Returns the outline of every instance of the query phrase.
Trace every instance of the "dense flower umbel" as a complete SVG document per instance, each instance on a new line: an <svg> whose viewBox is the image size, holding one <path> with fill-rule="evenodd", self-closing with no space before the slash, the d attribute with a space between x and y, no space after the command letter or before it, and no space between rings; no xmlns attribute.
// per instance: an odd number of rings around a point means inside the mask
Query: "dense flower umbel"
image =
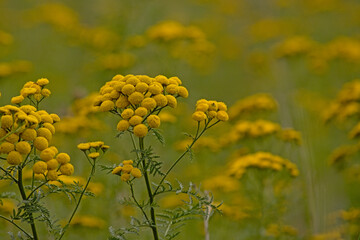
<svg viewBox="0 0 360 240"><path fill-rule="evenodd" d="M208 119L209 120L216 119L220 121L226 121L230 118L229 117L227 113L227 107L225 103L221 102L213 101L202 99L201 99L197 101L196 105L196 109L194 113L192 115L192 119L199 122L204 121Z"/></svg>
<svg viewBox="0 0 360 240"><path fill-rule="evenodd" d="M124 160L122 163L122 165L115 167L112 172L114 174L121 176L121 180L126 182L130 180L131 175L135 178L140 178L142 175L140 169L133 167L133 161L131 160Z"/></svg>
<svg viewBox="0 0 360 240"><path fill-rule="evenodd" d="M299 175L299 171L296 165L288 160L270 153L264 152L257 152L257 153L245 155L235 159L230 165L228 169L229 169L228 174L237 178L241 178L248 168L270 169L275 171L288 170L291 176L295 177Z"/></svg>
<svg viewBox="0 0 360 240"><path fill-rule="evenodd" d="M81 143L77 145L77 147L78 149L83 151L87 156L87 157L95 160L96 159L100 156L100 149L102 153L105 153L109 147L109 146L104 144L104 142L100 141L95 141L93 142Z"/></svg>
<svg viewBox="0 0 360 240"><path fill-rule="evenodd" d="M118 115L123 119L118 122L117 127L118 131L132 131L137 137L145 137L151 128L158 128L160 125L160 118L157 116L163 108L168 106L174 108L177 106L177 97L188 97L188 92L186 88L181 86L182 82L179 78L175 77L168 78L162 75L159 75L154 78L143 75L130 75L125 76L119 75L114 76L112 80L108 82L100 89L100 93L95 99L94 104L100 111L113 113Z"/></svg>
<svg viewBox="0 0 360 240"><path fill-rule="evenodd" d="M35 162L32 169L35 174L45 175L48 180L57 180L58 175L72 175L74 168L70 163L70 158L68 154L64 153L58 153L56 146L50 146L53 134L55 134L55 129L54 124L60 121L60 117L55 114L50 114L44 110L37 110L37 108L31 105L20 105L25 98L29 98L31 102L38 103L45 97L50 96L50 91L43 87L49 83L49 79L42 78L34 82L27 82L20 92L20 96L12 98L12 103L19 105L17 106L7 105L0 108L1 121L0 136L0 154L6 154L7 163L11 165L19 165L24 161L33 149L39 153L39 160Z"/></svg>

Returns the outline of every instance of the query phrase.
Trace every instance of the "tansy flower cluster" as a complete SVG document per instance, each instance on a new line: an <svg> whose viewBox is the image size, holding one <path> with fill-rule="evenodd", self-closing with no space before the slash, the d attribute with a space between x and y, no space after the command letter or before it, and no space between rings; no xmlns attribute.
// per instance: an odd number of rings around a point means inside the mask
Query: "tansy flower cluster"
<svg viewBox="0 0 360 240"><path fill-rule="evenodd" d="M12 104L19 104L23 102L25 98L29 98L31 102L32 101L40 102L43 98L50 96L51 93L49 89L45 88L46 85L49 84L49 80L45 78L40 78L42 79L39 79L35 82L31 81L27 82L20 91L20 95L12 98L11 101Z"/></svg>
<svg viewBox="0 0 360 240"><path fill-rule="evenodd" d="M277 103L273 97L268 94L262 93L258 94L256 94L245 98L238 101L233 105L230 107L228 112L231 120L235 119L242 116L246 114L251 114L255 112L265 112L273 111L277 109Z"/></svg>
<svg viewBox="0 0 360 240"><path fill-rule="evenodd" d="M272 154L267 152L257 152L257 153L245 155L235 159L230 164L228 168L228 174L235 177L240 179L246 171L248 167L249 168L270 169L276 171L280 171L285 170L289 171L291 176L295 177L299 175L299 171L296 165L288 160L278 156Z"/></svg>
<svg viewBox="0 0 360 240"><path fill-rule="evenodd" d="M48 147L55 130L53 123L60 121L60 118L55 114L49 114L43 110L37 111L36 108L30 105L25 105L20 107L16 107L11 105L0 107L0 114L2 115L0 120L1 124L0 135L1 140L3 141L0 146L0 153L7 154L7 162L11 165L19 165L23 160L23 156L29 154L33 145L37 150L42 151Z"/></svg>
<svg viewBox="0 0 360 240"><path fill-rule="evenodd" d="M103 153L106 152L108 148L109 150L109 146L104 144L104 142L100 141L95 141L93 142L81 143L77 145L77 147L78 149L83 151L87 156L87 157L95 160L96 159L100 156L100 149Z"/></svg>
<svg viewBox="0 0 360 240"><path fill-rule="evenodd" d="M133 167L133 161L131 160L124 160L121 166L118 166L113 169L112 174L115 174L121 176L121 180L125 182L129 181L131 176L132 176L135 178L140 178L142 175L140 169Z"/></svg>
<svg viewBox="0 0 360 240"><path fill-rule="evenodd" d="M227 113L227 107L225 103L221 102L214 101L212 100L201 99L197 101L196 105L196 109L195 111L192 115L192 119L196 121L201 122L207 120L211 121L212 119L216 119L220 121L226 121L230 118L229 117Z"/></svg>
<svg viewBox="0 0 360 240"><path fill-rule="evenodd" d="M122 118L117 125L117 130L121 131L121 132L129 130L139 137L145 137L151 128L158 128L160 125L160 119L158 115L161 110L167 106L174 108L177 106L177 97L188 97L188 92L186 88L181 86L182 82L179 78L175 77L168 78L162 75L159 75L153 78L143 75L134 75L130 74L125 76L120 75L116 75L112 80L108 82L100 89L100 93L93 104L98 107L99 111L106 112L110 112L120 116Z"/></svg>

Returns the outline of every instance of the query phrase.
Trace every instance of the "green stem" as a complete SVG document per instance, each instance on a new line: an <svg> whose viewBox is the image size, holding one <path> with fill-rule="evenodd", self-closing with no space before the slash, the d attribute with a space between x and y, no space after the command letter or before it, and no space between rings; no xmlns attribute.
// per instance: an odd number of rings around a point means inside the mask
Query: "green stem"
<svg viewBox="0 0 360 240"><path fill-rule="evenodd" d="M0 214L0 218L1 218L7 221L12 224L25 234L27 236L31 239L35 239L33 237L22 228L18 225L12 220L1 215Z"/></svg>
<svg viewBox="0 0 360 240"><path fill-rule="evenodd" d="M135 195L133 187L133 183L128 184L130 185L130 186L132 197L134 201L143 214L148 223L150 223L149 219L146 213L143 208L139 203L136 198Z"/></svg>
<svg viewBox="0 0 360 240"><path fill-rule="evenodd" d="M10 177L15 183L18 183L17 179L12 176L8 171L5 171L7 170L1 167L0 168L3 172L4 170L4 173Z"/></svg>
<svg viewBox="0 0 360 240"><path fill-rule="evenodd" d="M139 138L139 147L142 152L141 153L141 159L143 167L143 172L146 185L149 198L150 208L150 213L152 222L150 227L151 227L153 233L154 239L154 240L158 240L159 239L158 234L156 222L156 216L154 207L152 205L154 201L153 195L151 189L148 173L146 167L145 157L143 152L144 150L144 140L143 138Z"/></svg>
<svg viewBox="0 0 360 240"><path fill-rule="evenodd" d="M91 180L91 179L95 172L95 159L93 163L92 162L92 167L91 172L89 176L85 186L83 190L80 195L79 199L74 210L73 210L72 214L67 223L63 229L61 234L58 240L62 239L65 233L67 228L70 224L79 206L83 196L86 191L87 188ZM87 158L89 157L85 154ZM88 160L90 161L89 158Z"/></svg>
<svg viewBox="0 0 360 240"><path fill-rule="evenodd" d="M32 190L29 195L28 195L26 199L28 200L32 195L35 191L44 185L49 181L47 179L46 181L42 183Z"/></svg>
<svg viewBox="0 0 360 240"><path fill-rule="evenodd" d="M24 188L22 178L22 169L20 166L18 169L18 182L17 182L21 196L23 200L27 200L27 197ZM34 219L32 213L29 214L31 229L32 229L33 237L34 240L38 240L38 238L36 228L34 221Z"/></svg>

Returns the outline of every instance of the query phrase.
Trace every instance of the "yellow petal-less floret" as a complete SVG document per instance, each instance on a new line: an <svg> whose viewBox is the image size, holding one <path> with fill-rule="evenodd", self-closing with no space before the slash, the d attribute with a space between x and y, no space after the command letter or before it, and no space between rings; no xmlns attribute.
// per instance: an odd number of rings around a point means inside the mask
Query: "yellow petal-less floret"
<svg viewBox="0 0 360 240"><path fill-rule="evenodd" d="M129 102L127 97L122 95L117 99L117 101L115 103L116 107L121 109L125 109L126 107L130 105L130 102Z"/></svg>
<svg viewBox="0 0 360 240"><path fill-rule="evenodd" d="M37 150L42 151L47 148L48 148L48 144L49 144L46 138L42 137L36 137L34 141L34 146Z"/></svg>
<svg viewBox="0 0 360 240"><path fill-rule="evenodd" d="M49 142L50 142L52 138L52 134L50 130L47 128L42 127L44 128L39 128L37 131L37 136L46 138L48 141Z"/></svg>
<svg viewBox="0 0 360 240"><path fill-rule="evenodd" d="M221 111L227 111L227 105L223 102L218 102L218 110Z"/></svg>
<svg viewBox="0 0 360 240"><path fill-rule="evenodd" d="M200 111L204 112L208 111L209 107L210 106L206 103L199 103L201 104L197 104L196 109L196 111Z"/></svg>
<svg viewBox="0 0 360 240"><path fill-rule="evenodd" d="M133 76L132 76L126 80L126 84L130 84L134 86L136 86L140 81L137 77Z"/></svg>
<svg viewBox="0 0 360 240"><path fill-rule="evenodd" d="M61 120L59 116L57 114L53 113L51 113L50 116L53 120L54 123L59 122Z"/></svg>
<svg viewBox="0 0 360 240"><path fill-rule="evenodd" d="M207 117L205 113L200 111L197 111L192 114L192 119L199 122L205 120Z"/></svg>
<svg viewBox="0 0 360 240"><path fill-rule="evenodd" d="M156 115L150 115L147 119L147 121L148 125L152 128L158 128L160 125L160 117L159 117Z"/></svg>
<svg viewBox="0 0 360 240"><path fill-rule="evenodd" d="M9 135L5 140L9 142L14 144L19 140L19 136L18 135L14 133L14 134Z"/></svg>
<svg viewBox="0 0 360 240"><path fill-rule="evenodd" d="M125 120L120 120L117 125L117 130L120 131L126 131L130 126L130 125L129 121Z"/></svg>
<svg viewBox="0 0 360 240"><path fill-rule="evenodd" d="M135 92L131 94L128 98L128 100L131 104L136 105L141 103L144 98L144 95L142 93L138 92Z"/></svg>
<svg viewBox="0 0 360 240"><path fill-rule="evenodd" d="M146 108L142 107L138 107L135 111L135 115L142 117L145 117L143 116L147 115L148 111Z"/></svg>
<svg viewBox="0 0 360 240"><path fill-rule="evenodd" d="M141 106L149 110L151 110L157 106L156 101L152 98L146 98L141 102Z"/></svg>
<svg viewBox="0 0 360 240"><path fill-rule="evenodd" d="M55 146L50 146L49 148L56 154L54 155L58 154L58 150Z"/></svg>
<svg viewBox="0 0 360 240"><path fill-rule="evenodd" d="M215 101L208 101L209 107L209 111L217 111L218 109L218 103Z"/></svg>
<svg viewBox="0 0 360 240"><path fill-rule="evenodd" d="M135 88L134 85L130 84L125 84L127 85L124 85L121 91L122 91L122 93L129 96L130 95L134 92L135 92Z"/></svg>
<svg viewBox="0 0 360 240"><path fill-rule="evenodd" d="M129 120L129 122L131 126L135 126L141 123L143 119L142 117L136 115L132 116Z"/></svg>
<svg viewBox="0 0 360 240"><path fill-rule="evenodd" d="M67 163L63 165L62 165L59 170L60 170L60 172L64 175L69 176L73 174L74 170L74 168L72 164L68 163Z"/></svg>
<svg viewBox="0 0 360 240"><path fill-rule="evenodd" d="M5 137L8 132L4 129L2 128L0 128L0 138L1 138Z"/></svg>
<svg viewBox="0 0 360 240"><path fill-rule="evenodd" d="M49 97L51 95L51 91L49 89L45 88L41 90L41 95L44 97Z"/></svg>
<svg viewBox="0 0 360 240"><path fill-rule="evenodd" d="M177 101L175 97L171 95L167 95L165 96L167 99L167 105L173 108L176 108L177 106Z"/></svg>
<svg viewBox="0 0 360 240"><path fill-rule="evenodd" d="M22 156L19 152L15 151L12 151L8 153L7 159L7 163L11 165L19 165L22 161L23 160Z"/></svg>
<svg viewBox="0 0 360 240"><path fill-rule="evenodd" d="M215 111L208 111L208 116L211 120L211 118L215 118L217 116L217 112Z"/></svg>
<svg viewBox="0 0 360 240"><path fill-rule="evenodd" d="M77 145L77 148L80 150L84 150L82 151L86 150L89 150L91 146L90 145L89 143L81 143Z"/></svg>
<svg viewBox="0 0 360 240"><path fill-rule="evenodd" d="M113 109L115 105L113 101L109 100L105 100L107 101L102 102L99 108L100 111L105 112L109 111Z"/></svg>
<svg viewBox="0 0 360 240"><path fill-rule="evenodd" d="M174 84L169 84L165 89L168 94L174 95L178 93L178 85Z"/></svg>
<svg viewBox="0 0 360 240"><path fill-rule="evenodd" d="M47 166L47 170L54 170L58 168L59 164L57 160L56 159L52 159L46 162Z"/></svg>
<svg viewBox="0 0 360 240"><path fill-rule="evenodd" d="M31 150L31 146L28 142L24 141L19 141L21 142L16 143L16 148L15 146L16 152L17 150L20 154L25 155L29 154Z"/></svg>
<svg viewBox="0 0 360 240"><path fill-rule="evenodd" d="M39 161L35 163L32 168L34 173L37 174L44 174L47 170L47 165L46 163L42 161Z"/></svg>
<svg viewBox="0 0 360 240"><path fill-rule="evenodd" d="M220 110L222 111L218 111L217 114L217 116L216 116L218 120L223 121L228 121L229 117L227 113L227 112Z"/></svg>
<svg viewBox="0 0 360 240"><path fill-rule="evenodd" d="M130 119L134 114L134 111L132 109L128 108L129 109L125 109L121 114L121 117L126 120Z"/></svg>
<svg viewBox="0 0 360 240"><path fill-rule="evenodd" d="M25 129L21 134L20 137L24 140L28 141L32 141L37 137L37 133L35 129L27 128L29 129Z"/></svg>
<svg viewBox="0 0 360 240"><path fill-rule="evenodd" d="M1 120L1 128L5 129L10 128L12 127L13 123L13 116L11 115L4 115L3 117L2 115L0 122Z"/></svg>
<svg viewBox="0 0 360 240"><path fill-rule="evenodd" d="M44 122L43 127L49 129L51 133L51 134L55 134L55 130L56 131L54 126L52 124L48 123L45 123Z"/></svg>
<svg viewBox="0 0 360 240"><path fill-rule="evenodd" d="M118 174L118 176L121 172L122 168L122 166L118 166L116 167L112 170L112 174Z"/></svg>
<svg viewBox="0 0 360 240"><path fill-rule="evenodd" d="M48 148L44 149L42 152L41 150L40 157L43 161L48 161L54 158L56 154L51 148Z"/></svg>
<svg viewBox="0 0 360 240"><path fill-rule="evenodd" d="M94 148L100 148L103 144L104 146L104 142L102 141L96 141L94 142L89 142L90 146Z"/></svg>
<svg viewBox="0 0 360 240"><path fill-rule="evenodd" d="M151 94L156 95L162 93L163 89L164 88L160 85L162 84L153 83L151 85L150 83L148 90Z"/></svg>
<svg viewBox="0 0 360 240"><path fill-rule="evenodd" d="M56 159L59 163L63 165L69 163L70 161L70 156L66 153L59 153L56 157Z"/></svg>
<svg viewBox="0 0 360 240"><path fill-rule="evenodd" d="M12 104L17 104L21 103L24 99L25 98L21 95L13 97L12 96L11 101Z"/></svg>
<svg viewBox="0 0 360 240"><path fill-rule="evenodd" d="M8 154L10 152L15 150L15 148L14 144L7 142L3 142L2 144L1 142L0 149L0 153L3 153Z"/></svg>
<svg viewBox="0 0 360 240"><path fill-rule="evenodd" d="M91 152L93 153L89 153L88 156L90 158L95 159L99 157L100 155L100 153L98 152Z"/></svg>
<svg viewBox="0 0 360 240"><path fill-rule="evenodd" d="M49 84L49 80L46 78L41 78L37 80L36 84L38 84L40 86L44 86L48 84Z"/></svg>
<svg viewBox="0 0 360 240"><path fill-rule="evenodd" d="M121 180L125 182L129 181L130 177L131 177L129 173L123 173L121 176Z"/></svg>
<svg viewBox="0 0 360 240"><path fill-rule="evenodd" d="M135 136L136 135L138 137L144 137L146 136L148 132L148 128L145 126L147 125L141 124L137 125L136 125L133 130Z"/></svg>
<svg viewBox="0 0 360 240"><path fill-rule="evenodd" d="M145 82L141 82L139 83L135 86L135 90L138 92L143 93L147 91L149 87L148 84L144 83Z"/></svg>
<svg viewBox="0 0 360 240"><path fill-rule="evenodd" d="M121 162L123 163L121 164L126 165L132 165L133 164L133 160L125 160Z"/></svg>
<svg viewBox="0 0 360 240"><path fill-rule="evenodd" d="M52 181L56 181L58 178L58 172L55 170L50 170L48 171L46 176L48 180Z"/></svg>
<svg viewBox="0 0 360 240"><path fill-rule="evenodd" d="M153 97L153 98L155 101L157 105L157 106L162 107L166 106L168 102L167 98L162 94L158 94L154 96Z"/></svg>
<svg viewBox="0 0 360 240"><path fill-rule="evenodd" d="M133 166L129 164L125 165L124 165L122 169L123 172L126 173L130 173L133 168Z"/></svg>
<svg viewBox="0 0 360 240"><path fill-rule="evenodd" d="M181 86L179 86L178 89L178 94L180 97L187 98L189 95L188 91L185 87Z"/></svg>
<svg viewBox="0 0 360 240"><path fill-rule="evenodd" d="M142 175L140 169L136 168L133 168L130 173L132 173L130 174L136 178L140 178Z"/></svg>

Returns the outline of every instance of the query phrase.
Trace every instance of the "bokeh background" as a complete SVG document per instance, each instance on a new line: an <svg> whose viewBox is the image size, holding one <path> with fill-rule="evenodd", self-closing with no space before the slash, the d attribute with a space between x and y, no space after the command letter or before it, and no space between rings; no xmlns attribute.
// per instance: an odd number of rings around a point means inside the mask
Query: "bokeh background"
<svg viewBox="0 0 360 240"><path fill-rule="evenodd" d="M91 111L91 95L116 74L134 74L178 76L191 95L172 111L167 111L162 117L162 133L167 141L164 147L153 138L146 143L152 144L167 167L181 152L188 142L182 132L195 132L195 126L190 117L197 99L203 98L226 102L229 108L230 122L209 131L205 139L196 146L194 160L186 159L175 169L172 178L187 182L191 181L205 190L213 192L216 202L223 202L223 215L215 214L211 217L209 231L212 239L357 239L360 234L360 199L359 191L360 170L357 138L359 131L356 127L359 117L360 84L358 79L360 71L360 1L352 0L191 0L176 1L154 0L94 0L60 1L0 0L0 104L9 104L11 97L16 96L24 83L43 77L49 78L52 95L41 105L47 110L58 114L64 121L58 124L54 141L60 150L69 153L76 168L75 175L85 178L89 171L86 161L75 146L81 141L102 140L112 147L101 162L105 165L119 164L122 160L134 157L126 138L115 138L117 118ZM130 193L119 178L98 170L91 188L97 197L85 199L67 239L107 239L109 226L117 228L128 224L131 215L139 214L132 207L120 205L119 200ZM67 217L74 205L64 196L55 196L47 202L59 221ZM202 218L193 220L183 227L178 239L204 239ZM171 208L183 204L177 195L171 195L159 200L160 205ZM11 226L0 220L0 235L3 240ZM275 156L282 156L283 166L265 163ZM0 210L6 214L17 204L9 200ZM251 162L236 171L236 161ZM1 191L8 191L12 187L1 183ZM44 226L41 230L43 239L47 239ZM150 239L150 231L140 239ZM272 153L270 157L262 152Z"/></svg>

